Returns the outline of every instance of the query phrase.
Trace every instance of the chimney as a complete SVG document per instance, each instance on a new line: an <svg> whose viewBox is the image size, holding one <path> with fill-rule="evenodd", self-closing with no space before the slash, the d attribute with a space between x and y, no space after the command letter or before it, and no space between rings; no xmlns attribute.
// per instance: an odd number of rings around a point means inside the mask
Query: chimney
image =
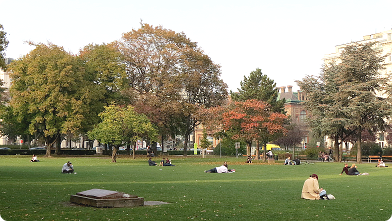
<svg viewBox="0 0 392 221"><path fill-rule="evenodd" d="M294 86L289 85L287 86L288 90L288 93L290 94L294 93L292 91L292 87Z"/></svg>
<svg viewBox="0 0 392 221"><path fill-rule="evenodd" d="M281 93L280 91L281 94L285 93L285 88L287 88L283 86L281 88L280 86Z"/></svg>

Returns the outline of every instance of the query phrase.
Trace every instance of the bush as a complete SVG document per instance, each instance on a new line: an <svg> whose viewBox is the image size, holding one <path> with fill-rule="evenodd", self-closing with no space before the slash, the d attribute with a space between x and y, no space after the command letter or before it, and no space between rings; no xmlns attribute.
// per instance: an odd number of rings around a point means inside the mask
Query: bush
<svg viewBox="0 0 392 221"><path fill-rule="evenodd" d="M383 156L392 156L392 148L387 148L383 150Z"/></svg>
<svg viewBox="0 0 392 221"><path fill-rule="evenodd" d="M381 155L383 152L382 148L379 145L379 144L372 142L363 142L365 143L361 143L361 148L362 156L379 155ZM357 150L357 144L358 146L357 142L354 146L354 150Z"/></svg>
<svg viewBox="0 0 392 221"><path fill-rule="evenodd" d="M225 138L227 139L222 139L221 144L218 144L214 149L214 155L220 155L220 152L222 155L231 156L235 156L236 153L235 144L236 141L229 139ZM238 154L242 154L246 153L246 144L243 142L240 143L240 147L238 150Z"/></svg>
<svg viewBox="0 0 392 221"><path fill-rule="evenodd" d="M310 147L312 148L308 148L302 152L309 158L307 159L318 159L319 152L323 152L325 151L324 148L316 147Z"/></svg>

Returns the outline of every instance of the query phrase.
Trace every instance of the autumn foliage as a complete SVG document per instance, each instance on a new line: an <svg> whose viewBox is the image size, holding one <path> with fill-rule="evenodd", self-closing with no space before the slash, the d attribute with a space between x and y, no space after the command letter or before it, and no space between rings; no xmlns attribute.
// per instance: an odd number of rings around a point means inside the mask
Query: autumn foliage
<svg viewBox="0 0 392 221"><path fill-rule="evenodd" d="M247 100L242 102L239 101L233 102L228 106L226 111L224 111L222 115L222 119L223 129L227 131L232 130L236 131L232 137L232 139L239 140L251 141L255 140L259 140L267 136L271 136L277 133L284 133L285 129L283 125L284 120L288 117L283 114L272 112L269 105L263 101L255 100Z"/></svg>

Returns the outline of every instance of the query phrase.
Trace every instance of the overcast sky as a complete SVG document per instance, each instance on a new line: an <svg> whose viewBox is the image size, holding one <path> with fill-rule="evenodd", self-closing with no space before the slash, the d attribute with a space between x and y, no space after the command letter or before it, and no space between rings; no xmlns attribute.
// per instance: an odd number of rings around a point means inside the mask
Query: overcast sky
<svg viewBox="0 0 392 221"><path fill-rule="evenodd" d="M223 80L228 84L230 90L236 91L244 77L257 68L276 82L277 86L293 85L297 91L295 80L300 80L307 75L319 75L323 56L333 52L336 45L360 40L365 35L392 29L392 0L386 0L296 0L196 0L105 0L0 0L0 21L8 35L9 45L6 51L6 57L19 58L33 49L24 42L31 41L38 43L52 43L58 45L75 54L88 43L107 43L120 39L122 34L140 27L140 21L156 26L160 25L177 32L184 32L191 40L196 42L213 61L221 66Z"/></svg>

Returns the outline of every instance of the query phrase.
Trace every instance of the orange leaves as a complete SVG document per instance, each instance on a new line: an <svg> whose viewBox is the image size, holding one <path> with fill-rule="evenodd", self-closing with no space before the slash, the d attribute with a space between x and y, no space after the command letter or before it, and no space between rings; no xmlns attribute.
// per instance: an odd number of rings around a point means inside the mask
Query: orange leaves
<svg viewBox="0 0 392 221"><path fill-rule="evenodd" d="M224 130L229 130L233 131L235 135L231 138L236 139L242 139L251 140L256 139L277 133L281 133L285 132L283 125L284 120L287 118L284 114L272 112L270 109L268 104L262 101L256 100L248 100L243 102L233 102L229 104L225 110L222 115L222 122Z"/></svg>

